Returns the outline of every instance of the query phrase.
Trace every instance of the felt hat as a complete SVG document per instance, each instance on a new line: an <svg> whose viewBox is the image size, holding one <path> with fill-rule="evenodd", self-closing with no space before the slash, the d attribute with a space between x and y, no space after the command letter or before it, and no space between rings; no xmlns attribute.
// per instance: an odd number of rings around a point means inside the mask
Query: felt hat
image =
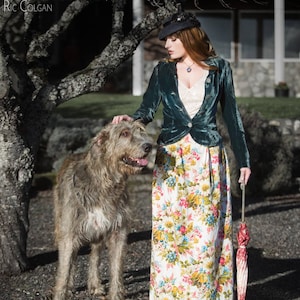
<svg viewBox="0 0 300 300"><path fill-rule="evenodd" d="M202 25L201 24L193 14L185 12L180 12L174 14L170 17L163 23L163 27L158 36L160 40L163 40L168 36L172 34L181 30L195 27L199 27Z"/></svg>

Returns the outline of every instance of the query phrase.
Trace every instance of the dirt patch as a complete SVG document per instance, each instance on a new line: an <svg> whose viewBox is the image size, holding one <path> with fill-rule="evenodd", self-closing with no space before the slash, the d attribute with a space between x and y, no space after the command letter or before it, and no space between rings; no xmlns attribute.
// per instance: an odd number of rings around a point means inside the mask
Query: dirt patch
<svg viewBox="0 0 300 300"><path fill-rule="evenodd" d="M248 248L249 280L247 295L247 300L291 300L300 299L300 194L262 199L247 199L246 222L250 230L251 238ZM30 230L28 238L28 256L33 267L19 276L5 277L0 277L1 299L5 300L46 299L50 299L51 289L54 284L57 260L57 252L53 242L53 211L52 190L39 192L31 198L29 215L30 221ZM151 175L146 174L132 177L129 184L130 197L133 203L133 221L131 231L128 237L128 251L125 264L124 277L127 294L126 299L131 300L148 299L151 226ZM79 253L77 271L75 281L76 290L72 299L94 299L86 294L86 283L87 261L89 249L84 247ZM102 278L107 288L109 282L107 256L104 252L101 268ZM238 229L240 200L235 199L233 203L234 213L234 231Z"/></svg>

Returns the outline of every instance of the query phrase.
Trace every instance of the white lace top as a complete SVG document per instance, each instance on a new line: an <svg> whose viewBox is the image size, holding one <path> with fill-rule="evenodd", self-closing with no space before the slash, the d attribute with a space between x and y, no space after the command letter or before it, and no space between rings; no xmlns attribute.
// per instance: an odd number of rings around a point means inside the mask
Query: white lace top
<svg viewBox="0 0 300 300"><path fill-rule="evenodd" d="M186 109L192 119L199 110L202 104L204 98L205 90L205 81L207 77L208 73L208 70L205 70L202 77L190 88L186 87L179 79L178 84L178 90L181 101L183 102Z"/></svg>

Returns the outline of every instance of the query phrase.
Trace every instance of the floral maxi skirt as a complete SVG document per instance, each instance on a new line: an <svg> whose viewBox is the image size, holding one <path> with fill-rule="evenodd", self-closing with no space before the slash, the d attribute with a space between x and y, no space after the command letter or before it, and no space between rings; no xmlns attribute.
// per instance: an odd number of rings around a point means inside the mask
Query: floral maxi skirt
<svg viewBox="0 0 300 300"><path fill-rule="evenodd" d="M188 134L180 141L170 145L159 147L157 154L155 167L153 173L152 212L152 239L150 285L150 299L170 300L175 299L185 300L192 299L233 299L233 256L232 233L232 220L229 170L224 146L207 147L196 143Z"/></svg>

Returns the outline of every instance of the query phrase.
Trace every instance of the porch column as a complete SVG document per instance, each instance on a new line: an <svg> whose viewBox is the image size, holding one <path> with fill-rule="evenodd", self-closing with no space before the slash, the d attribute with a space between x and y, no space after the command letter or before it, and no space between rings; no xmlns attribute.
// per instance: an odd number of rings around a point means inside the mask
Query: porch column
<svg viewBox="0 0 300 300"><path fill-rule="evenodd" d="M142 41L137 48L134 53L132 60L132 94L136 96L139 96L143 94L144 71L144 45L143 41ZM144 7L143 0L133 0L132 4L133 6L133 26L137 25L142 19L143 17Z"/></svg>
<svg viewBox="0 0 300 300"><path fill-rule="evenodd" d="M275 0L274 3L274 24L275 28L274 29L275 49L275 53L274 70L275 70L274 83L277 84L278 82L285 81L284 61L285 55L285 37L284 33L285 27L285 8L284 4L285 0Z"/></svg>

